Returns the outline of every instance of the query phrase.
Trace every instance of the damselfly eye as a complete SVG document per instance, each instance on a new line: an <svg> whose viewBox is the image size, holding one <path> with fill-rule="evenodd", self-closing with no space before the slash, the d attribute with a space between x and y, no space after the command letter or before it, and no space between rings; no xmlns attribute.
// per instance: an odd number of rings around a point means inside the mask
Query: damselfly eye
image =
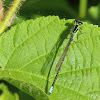
<svg viewBox="0 0 100 100"><path fill-rule="evenodd" d="M80 25L83 25L83 23L81 22L77 23Z"/></svg>

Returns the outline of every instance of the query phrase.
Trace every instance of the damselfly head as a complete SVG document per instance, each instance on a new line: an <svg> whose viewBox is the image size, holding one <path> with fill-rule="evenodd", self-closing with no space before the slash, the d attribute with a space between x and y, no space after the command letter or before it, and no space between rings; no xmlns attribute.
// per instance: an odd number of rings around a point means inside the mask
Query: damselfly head
<svg viewBox="0 0 100 100"><path fill-rule="evenodd" d="M78 25L82 25L84 24L80 21L76 20L73 22Z"/></svg>

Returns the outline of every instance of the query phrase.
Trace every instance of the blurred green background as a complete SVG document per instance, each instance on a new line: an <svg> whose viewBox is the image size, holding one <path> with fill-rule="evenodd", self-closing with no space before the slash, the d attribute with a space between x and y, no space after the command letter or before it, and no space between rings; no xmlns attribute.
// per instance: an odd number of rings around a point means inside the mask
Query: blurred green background
<svg viewBox="0 0 100 100"><path fill-rule="evenodd" d="M95 24L100 26L100 0L25 0L22 4L22 5L19 9L16 15L16 17L13 24L14 24L14 25L23 21L24 20L33 19L43 16L55 15L60 17L60 19L64 19L62 18L69 19L76 19L80 20L93 24ZM14 0L5 0L5 3L6 7L10 5L9 4Z"/></svg>
<svg viewBox="0 0 100 100"><path fill-rule="evenodd" d="M31 19L35 19L40 17L43 16L47 16L52 15L59 16L61 20L62 19L64 18L67 19L75 19L87 22L88 23L94 24L100 26L100 2L99 2L100 0L26 0L22 3L21 7L19 7L17 12L16 15L16 16L13 22L13 25L15 25L22 22L23 21ZM26 94L23 92L17 89L17 88L6 82L1 80L0 83L2 83L2 82L6 84L7 85L8 85L10 91L14 92L12 93L17 92L19 94L20 100L27 100L27 99L31 100L35 100L35 99L27 94ZM5 0L4 2L4 6L6 10L7 10L10 4L13 0Z"/></svg>

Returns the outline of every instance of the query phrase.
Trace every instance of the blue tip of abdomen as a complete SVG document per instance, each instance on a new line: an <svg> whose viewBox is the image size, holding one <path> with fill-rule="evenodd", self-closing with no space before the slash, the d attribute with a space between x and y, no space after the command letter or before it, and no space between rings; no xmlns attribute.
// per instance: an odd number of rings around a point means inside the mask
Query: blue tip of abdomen
<svg viewBox="0 0 100 100"><path fill-rule="evenodd" d="M53 87L52 85L49 91L49 95L52 93Z"/></svg>

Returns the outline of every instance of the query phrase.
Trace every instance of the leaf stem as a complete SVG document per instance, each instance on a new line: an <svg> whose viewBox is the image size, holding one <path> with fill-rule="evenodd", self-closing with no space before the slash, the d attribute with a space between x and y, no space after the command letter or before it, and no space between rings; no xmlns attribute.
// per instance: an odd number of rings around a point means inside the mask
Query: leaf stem
<svg viewBox="0 0 100 100"><path fill-rule="evenodd" d="M11 8L9 9L4 21L2 23L0 26L0 36L2 34L7 27L8 24L11 18L14 14L21 1L22 0L15 0L13 3Z"/></svg>
<svg viewBox="0 0 100 100"><path fill-rule="evenodd" d="M84 18L86 16L87 6L87 1L89 0L80 0L79 7L79 16L80 18Z"/></svg>

